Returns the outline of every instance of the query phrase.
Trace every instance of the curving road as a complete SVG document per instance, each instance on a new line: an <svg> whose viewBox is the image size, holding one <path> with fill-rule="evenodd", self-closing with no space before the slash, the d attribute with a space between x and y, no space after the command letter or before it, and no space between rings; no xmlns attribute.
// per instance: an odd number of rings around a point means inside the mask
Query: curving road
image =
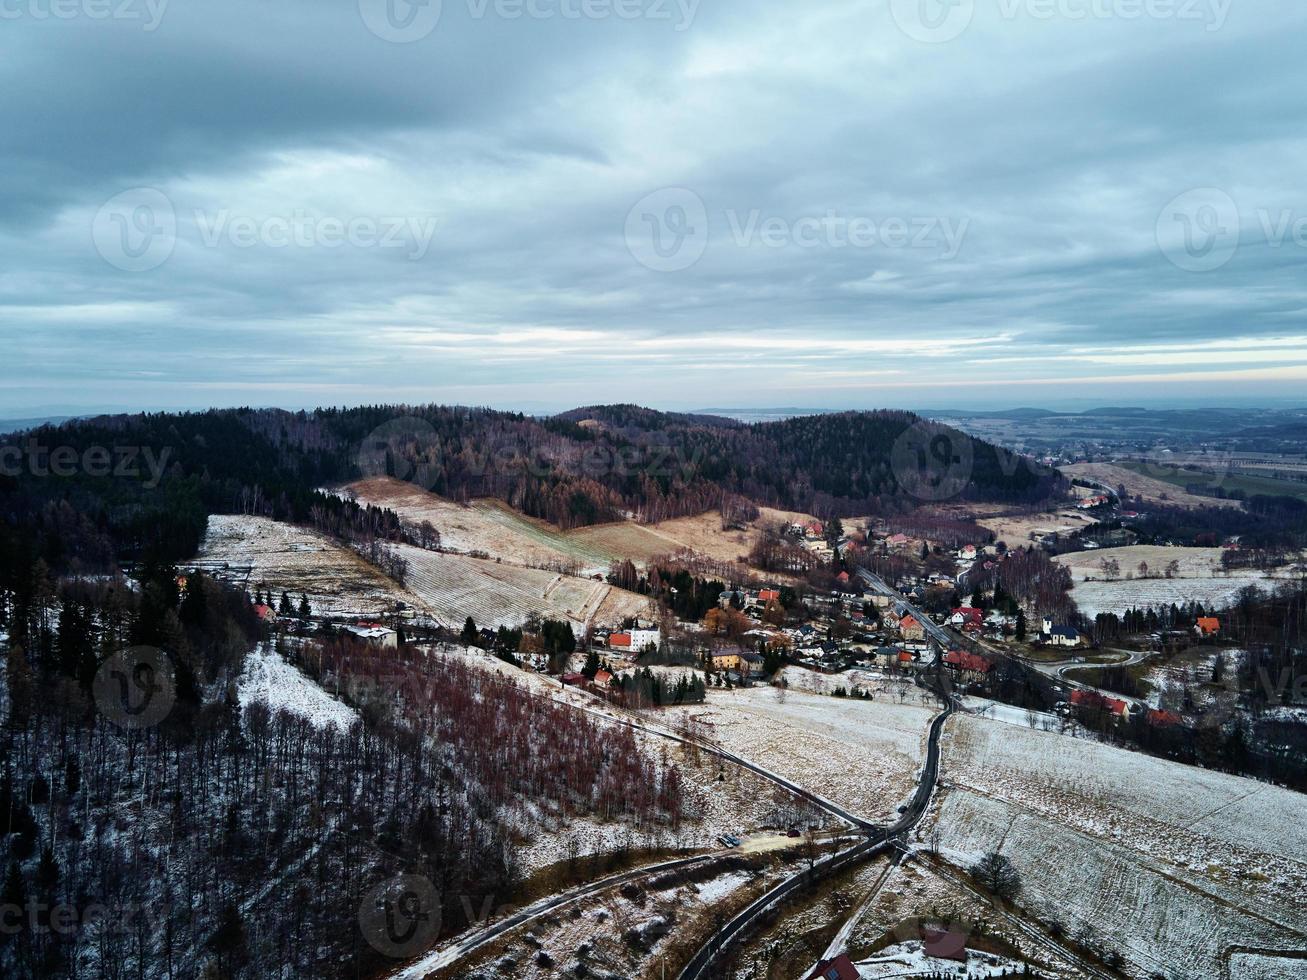
<svg viewBox="0 0 1307 980"><path fill-rule="evenodd" d="M790 895L888 847L894 846L921 819L930 803L937 780L940 751L939 739L946 721L957 707L957 700L940 688L936 692L946 703L945 710L933 719L929 730L927 757L917 789L905 811L896 822L887 827L869 828L867 839L848 849L817 862L813 866L781 882L731 919L712 936L681 971L678 980L705 980L717 976L717 961L736 939L749 931L766 912Z"/></svg>

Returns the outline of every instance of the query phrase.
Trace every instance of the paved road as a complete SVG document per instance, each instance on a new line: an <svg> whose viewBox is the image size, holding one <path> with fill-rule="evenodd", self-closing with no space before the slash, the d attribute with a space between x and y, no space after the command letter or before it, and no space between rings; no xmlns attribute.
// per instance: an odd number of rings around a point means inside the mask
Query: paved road
<svg viewBox="0 0 1307 980"><path fill-rule="evenodd" d="M770 848L765 842L750 840L744 847L719 850L696 856L668 861L613 875L543 899L505 918L462 937L449 946L433 952L389 975L389 980L419 980L434 971L452 965L511 930L577 900L641 878L694 865L725 856L756 852ZM805 800L848 823L860 833L873 833L883 830L879 826L853 814L834 803L774 773L709 743L660 728L617 717L607 711L573 705L608 722L688 745L754 772L765 779L782 786ZM788 838L777 838L776 847L792 846L795 842Z"/></svg>
<svg viewBox="0 0 1307 980"><path fill-rule="evenodd" d="M929 732L927 757L917 789L907 808L897 821L889 826L868 831L867 839L849 849L828 857L778 884L731 919L711 937L679 974L679 980L708 980L719 975L718 960L737 938L751 929L762 915L795 892L896 844L921 818L929 805L937 780L940 752L939 739L945 722L957 707L957 699L942 690L936 691L946 703L946 709L932 721Z"/></svg>
<svg viewBox="0 0 1307 980"><path fill-rule="evenodd" d="M1068 671L1106 666L1118 666L1129 667L1143 662L1151 656L1150 652L1109 650L1105 652L1122 654L1122 658L1109 664L1098 664L1071 658L1055 661L1042 661L1022 656L1011 651L1003 651L1004 655L1008 656L1029 668L1068 688L1094 692L1105 697L1127 701L1141 710L1147 710L1150 706L1143 700L1093 686L1065 675Z"/></svg>
<svg viewBox="0 0 1307 980"><path fill-rule="evenodd" d="M689 867L733 853L730 849L664 862L612 875L541 900L471 934L440 950L433 952L389 975L389 980L419 980L436 970L452 965L507 932L536 918L587 896L651 875Z"/></svg>
<svg viewBox="0 0 1307 980"><path fill-rule="evenodd" d="M908 613L921 622L926 632L941 648L948 650L958 646L960 641L950 631L936 623L926 614L914 606L903 597L901 593L889 586L883 579L864 568L860 568L856 574L874 590L894 600L899 613Z"/></svg>

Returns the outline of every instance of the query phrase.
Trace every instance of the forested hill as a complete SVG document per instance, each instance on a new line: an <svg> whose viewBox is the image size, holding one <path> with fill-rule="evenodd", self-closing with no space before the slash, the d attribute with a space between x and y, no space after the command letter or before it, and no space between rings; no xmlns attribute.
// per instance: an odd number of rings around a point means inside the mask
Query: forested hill
<svg viewBox="0 0 1307 980"><path fill-rule="evenodd" d="M244 408L191 413L144 414L77 420L0 438L0 548L38 550L51 566L100 567L123 555L176 561L194 553L210 513L246 512L313 524L335 535L389 535L398 527L394 514L360 507L319 490L367 475L393 475L454 499L492 496L567 528L633 515L645 521L704 512L733 497L819 514L894 513L920 502L902 478L921 461L967 477L948 495L999 501L1029 501L1045 497L1059 478L958 432L900 412L844 413L749 425L711 416L666 414L631 406L595 407L541 419L487 409L438 406L370 406L302 412Z"/></svg>

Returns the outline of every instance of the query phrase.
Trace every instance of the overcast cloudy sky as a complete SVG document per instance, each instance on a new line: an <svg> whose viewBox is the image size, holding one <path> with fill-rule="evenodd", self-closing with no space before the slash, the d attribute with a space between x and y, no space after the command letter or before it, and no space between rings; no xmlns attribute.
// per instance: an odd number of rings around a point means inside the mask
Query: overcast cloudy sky
<svg viewBox="0 0 1307 980"><path fill-rule="evenodd" d="M541 409L623 399L664 407L1002 405L1292 399L1307 388L1307 5L1278 0L448 0L0 0L0 414L244 404L305 406L387 400L453 401Z"/></svg>

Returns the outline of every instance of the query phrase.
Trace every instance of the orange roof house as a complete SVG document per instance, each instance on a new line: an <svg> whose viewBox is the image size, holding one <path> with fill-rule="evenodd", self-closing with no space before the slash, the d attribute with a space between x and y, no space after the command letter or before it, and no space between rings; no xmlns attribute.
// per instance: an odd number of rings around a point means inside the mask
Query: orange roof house
<svg viewBox="0 0 1307 980"><path fill-rule="evenodd" d="M1220 623L1218 618L1212 617L1200 617L1197 621L1196 626L1199 632L1204 636L1211 636L1220 633Z"/></svg>

